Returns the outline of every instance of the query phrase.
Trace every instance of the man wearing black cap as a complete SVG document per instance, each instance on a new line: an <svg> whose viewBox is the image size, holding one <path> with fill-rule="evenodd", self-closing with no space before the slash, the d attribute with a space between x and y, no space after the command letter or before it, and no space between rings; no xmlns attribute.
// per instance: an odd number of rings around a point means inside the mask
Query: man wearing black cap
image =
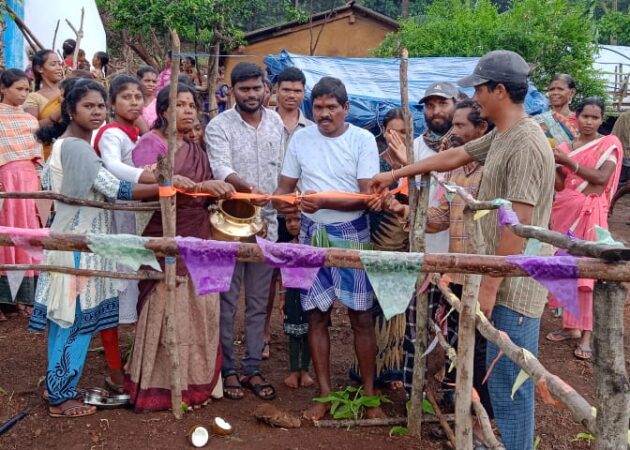
<svg viewBox="0 0 630 450"><path fill-rule="evenodd" d="M550 215L553 195L555 165L552 151L540 127L526 113L523 106L528 87L529 66L517 53L501 50L491 52L482 57L471 75L459 81L461 87L475 87L474 100L479 104L481 116L495 122L496 129L479 139L386 174L382 173L372 178L371 189L379 193L398 178L436 171L450 170L476 160L484 164L483 177L478 196L479 201L500 198L509 200L521 223L547 227ZM546 291L531 278L503 278L483 276L478 298L482 312L493 321L496 328L508 334L513 342L537 355L540 320L546 300ZM532 450L534 438L534 386L531 380L525 382L511 400L511 389L521 369L506 357L501 357L489 377L488 385L495 416L506 450ZM523 253L526 241L511 232L508 227L500 228L497 223L497 215L493 212L480 220L480 228L485 244L485 253L495 255L514 255ZM487 366L497 357L499 349L488 341Z"/></svg>

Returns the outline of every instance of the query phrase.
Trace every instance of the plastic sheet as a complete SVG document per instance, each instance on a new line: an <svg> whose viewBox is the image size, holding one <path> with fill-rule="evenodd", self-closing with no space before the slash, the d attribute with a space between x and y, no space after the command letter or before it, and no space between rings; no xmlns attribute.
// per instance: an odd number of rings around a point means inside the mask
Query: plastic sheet
<svg viewBox="0 0 630 450"><path fill-rule="evenodd" d="M272 82L285 67L296 66L304 72L306 77L306 93L303 109L308 117L312 118L311 112L310 93L316 82L323 76L333 76L342 80L346 86L350 100L349 123L368 129L378 129L384 116L391 108L400 107L399 58L350 58L318 57L292 54L284 50L277 55L269 55L264 60ZM430 57L426 58L409 58L409 97L414 119L414 131L417 136L424 130L425 126L422 107L418 102L430 84L437 81L455 82L472 72L479 58L473 57ZM531 84L525 103L526 110L531 116L548 110L548 100ZM469 88L461 90L472 97L473 90Z"/></svg>

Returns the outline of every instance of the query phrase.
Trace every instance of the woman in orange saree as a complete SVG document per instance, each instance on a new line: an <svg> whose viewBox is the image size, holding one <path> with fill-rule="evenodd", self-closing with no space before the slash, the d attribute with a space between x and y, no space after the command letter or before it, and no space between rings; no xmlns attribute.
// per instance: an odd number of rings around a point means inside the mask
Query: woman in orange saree
<svg viewBox="0 0 630 450"><path fill-rule="evenodd" d="M598 98L587 98L578 107L576 111L580 136L569 145L561 144L554 151L557 165L556 180L556 196L552 209L550 229L563 233L572 232L577 238L587 240L596 240L596 226L608 229L608 210L619 180L623 152L621 143L616 136L601 136L597 130L602 124L604 112L604 102ZM577 358L591 360L592 352L590 341L592 330L592 308L594 279L578 279L578 296L579 314L575 318L565 307L563 314L563 329L548 334L547 339L553 341L561 341L569 339L580 339L574 353ZM554 297L550 295L550 308L556 308L561 306Z"/></svg>
<svg viewBox="0 0 630 450"><path fill-rule="evenodd" d="M39 122L40 127L50 126L61 121L61 102L62 96L59 85L63 77L63 73L62 64L56 53L52 50L40 50L33 57L32 64L32 68L35 79L35 91L29 94L24 104L24 110L34 116ZM52 145L46 145L43 152L45 161L48 157L52 149Z"/></svg>

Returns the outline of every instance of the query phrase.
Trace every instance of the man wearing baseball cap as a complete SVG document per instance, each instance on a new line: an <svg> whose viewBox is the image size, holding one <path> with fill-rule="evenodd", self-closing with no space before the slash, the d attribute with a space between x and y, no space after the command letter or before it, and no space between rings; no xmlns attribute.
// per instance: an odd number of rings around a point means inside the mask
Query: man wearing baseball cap
<svg viewBox="0 0 630 450"><path fill-rule="evenodd" d="M392 172L379 174L372 179L371 188L373 192L382 192L395 179L435 171L447 171L476 160L484 164L483 177L478 196L479 201L500 198L509 200L521 223L547 227L550 215L554 186L555 165L552 151L541 129L534 120L528 117L523 106L528 87L529 66L520 55L510 51L499 50L488 53L480 59L472 74L457 82L461 87L475 87L474 100L479 104L481 116L495 123L496 129L479 139L435 155ZM503 278L483 276L478 298L482 312L493 321L496 328L508 334L512 341L537 355L540 320L546 300L546 291L531 278ZM531 380L525 382L511 400L511 390L520 370L508 357L501 357L495 366L488 381L491 400L497 422L506 450L532 450L534 439L534 386ZM493 212L481 219L479 224L485 245L485 253L492 255L508 255L523 254L526 241L512 233L508 227L501 228L497 223L497 213ZM500 352L495 345L488 342L486 362L488 366Z"/></svg>

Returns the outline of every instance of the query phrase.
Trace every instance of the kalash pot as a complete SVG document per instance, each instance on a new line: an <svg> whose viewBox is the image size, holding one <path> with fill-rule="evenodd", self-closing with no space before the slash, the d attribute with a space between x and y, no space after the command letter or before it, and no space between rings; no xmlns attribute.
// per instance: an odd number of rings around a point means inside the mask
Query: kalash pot
<svg viewBox="0 0 630 450"><path fill-rule="evenodd" d="M249 201L236 199L220 200L210 214L210 221L212 234L212 238L216 240L227 241L250 242L254 241L254 236L262 232L264 228L264 222L261 213L261 208L252 204Z"/></svg>

